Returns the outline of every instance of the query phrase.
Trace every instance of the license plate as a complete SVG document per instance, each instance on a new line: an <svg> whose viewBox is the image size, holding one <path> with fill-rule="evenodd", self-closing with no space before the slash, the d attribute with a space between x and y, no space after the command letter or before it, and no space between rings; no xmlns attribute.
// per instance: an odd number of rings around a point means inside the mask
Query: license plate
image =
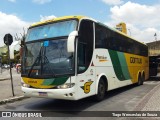
<svg viewBox="0 0 160 120"><path fill-rule="evenodd" d="M39 96L44 97L48 96L47 92L39 92Z"/></svg>

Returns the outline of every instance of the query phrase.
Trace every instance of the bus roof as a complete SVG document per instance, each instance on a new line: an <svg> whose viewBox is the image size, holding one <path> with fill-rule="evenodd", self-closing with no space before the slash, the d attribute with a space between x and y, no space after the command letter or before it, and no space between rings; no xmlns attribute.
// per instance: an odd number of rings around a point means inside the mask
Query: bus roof
<svg viewBox="0 0 160 120"><path fill-rule="evenodd" d="M85 18L89 19L95 22L99 23L104 26L110 29L111 30L116 32L122 35L132 39L133 40L143 44L147 46L146 44L137 40L135 40L135 39L120 31L114 28L112 28L104 24L93 19L92 18L80 15L76 15L78 16L66 16L55 18L48 20L43 21L32 24L30 27L33 27L45 24L52 22L61 21L61 20L74 19L78 19L79 20Z"/></svg>
<svg viewBox="0 0 160 120"><path fill-rule="evenodd" d="M29 27L32 27L42 25L47 23L59 21L69 19L80 19L85 17L86 16L82 16L78 15L80 16L66 16L55 18L48 20L43 21L35 23L34 23Z"/></svg>

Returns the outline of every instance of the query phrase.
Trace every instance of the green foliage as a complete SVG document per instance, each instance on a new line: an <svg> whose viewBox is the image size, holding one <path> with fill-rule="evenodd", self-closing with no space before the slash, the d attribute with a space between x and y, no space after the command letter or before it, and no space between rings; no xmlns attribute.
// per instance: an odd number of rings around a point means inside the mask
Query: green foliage
<svg viewBox="0 0 160 120"><path fill-rule="evenodd" d="M14 52L15 55L20 53L19 52L19 51L14 50Z"/></svg>
<svg viewBox="0 0 160 120"><path fill-rule="evenodd" d="M15 56L13 60L10 61L13 63L18 63L20 59L20 56L19 51L14 50L14 56ZM6 53L2 53L1 58L2 56L2 64L8 64L8 50Z"/></svg>

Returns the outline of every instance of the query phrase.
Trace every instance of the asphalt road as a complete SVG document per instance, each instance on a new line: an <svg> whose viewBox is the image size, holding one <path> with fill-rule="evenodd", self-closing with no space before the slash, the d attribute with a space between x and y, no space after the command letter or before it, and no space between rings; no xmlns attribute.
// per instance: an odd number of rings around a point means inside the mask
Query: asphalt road
<svg viewBox="0 0 160 120"><path fill-rule="evenodd" d="M77 101L56 100L52 99L40 98L28 98L21 101L18 101L13 103L9 103L0 106L0 111L42 111L40 112L47 111L54 111L53 114L57 112L60 117L54 119L58 119L67 120L74 119L76 118L74 117L69 117L73 114L75 114L75 110L78 113L80 113L84 111L130 111L134 109L135 107L146 94L152 90L155 86L159 84L159 81L157 80L151 80L149 81L144 82L144 85L140 86L132 85L114 90L108 92L104 100L100 102L95 102L93 99L93 97L91 97ZM53 119L48 117L46 118L41 118L44 119ZM64 111L69 111L71 112L64 113ZM101 119L105 119L107 118L102 118L101 116ZM88 117L87 119L92 119ZM75 119L80 119L81 118L77 118ZM111 118L112 120L114 119L112 118ZM108 117L107 120L109 119Z"/></svg>

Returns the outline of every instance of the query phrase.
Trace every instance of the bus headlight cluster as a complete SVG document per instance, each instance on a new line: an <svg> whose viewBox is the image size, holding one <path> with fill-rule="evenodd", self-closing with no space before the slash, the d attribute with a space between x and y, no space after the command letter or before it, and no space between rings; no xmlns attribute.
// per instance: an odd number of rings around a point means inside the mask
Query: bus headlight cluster
<svg viewBox="0 0 160 120"><path fill-rule="evenodd" d="M31 86L27 84L26 84L22 82L21 81L21 85L24 87L30 88L29 87Z"/></svg>
<svg viewBox="0 0 160 120"><path fill-rule="evenodd" d="M76 83L65 83L65 84L57 86L58 89L65 89L73 87L75 84Z"/></svg>

